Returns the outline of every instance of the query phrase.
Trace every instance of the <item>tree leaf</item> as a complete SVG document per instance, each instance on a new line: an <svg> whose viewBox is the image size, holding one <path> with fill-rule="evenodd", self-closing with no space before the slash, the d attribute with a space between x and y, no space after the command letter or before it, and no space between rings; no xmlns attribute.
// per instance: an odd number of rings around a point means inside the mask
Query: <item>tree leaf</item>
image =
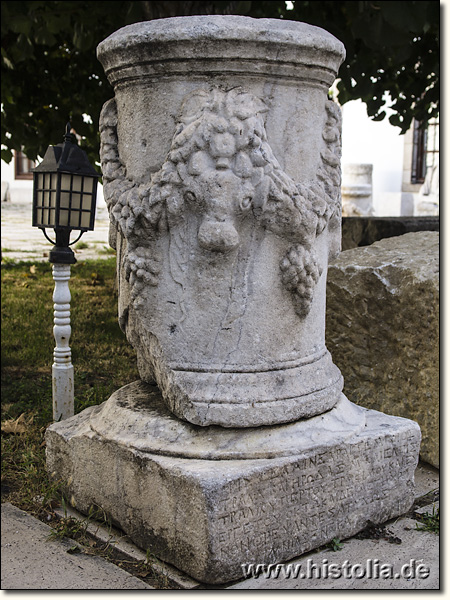
<svg viewBox="0 0 450 600"><path fill-rule="evenodd" d="M20 34L24 34L29 37L32 27L32 22L29 17L30 16L25 15L17 14L15 18L8 24L13 32Z"/></svg>
<svg viewBox="0 0 450 600"><path fill-rule="evenodd" d="M1 432L8 434L19 434L26 433L33 421L33 417L26 418L25 413L22 413L17 419L13 419L7 420L1 423Z"/></svg>
<svg viewBox="0 0 450 600"><path fill-rule="evenodd" d="M99 161L98 117L102 106L113 94L101 65L96 57L95 46L112 33L127 24L144 20L144 7L151 7L151 14L185 14L190 10L208 10L217 14L227 11L259 18L264 17L298 20L324 28L343 42L347 50L347 57L339 73L341 80L338 86L340 104L358 98L370 105L373 96L380 98L388 91L394 103L403 94L408 101L397 106L398 126L402 129L407 121L416 116L427 119L439 111L439 18L439 2L390 2L370 1L315 2L296 0L293 10L287 10L284 1L238 2L221 2L210 0L206 3L150 2L65 2L2 2L2 157L10 158L12 149L23 147L30 159L43 154L50 143L59 143L67 119L85 114L91 115L93 124L83 124L83 146L92 164ZM379 107L373 104L369 111L379 119ZM3 132L11 133L11 138L5 138Z"/></svg>

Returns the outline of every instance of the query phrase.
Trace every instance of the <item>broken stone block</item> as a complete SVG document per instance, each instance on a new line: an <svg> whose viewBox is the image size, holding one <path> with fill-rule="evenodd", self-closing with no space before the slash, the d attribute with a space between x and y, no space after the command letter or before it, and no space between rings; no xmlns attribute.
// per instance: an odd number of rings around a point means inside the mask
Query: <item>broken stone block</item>
<svg viewBox="0 0 450 600"><path fill-rule="evenodd" d="M439 468L439 232L417 232L379 241L369 246L345 251L329 266L327 292L327 345L344 376L346 397L359 405L418 421L422 432L421 459Z"/></svg>

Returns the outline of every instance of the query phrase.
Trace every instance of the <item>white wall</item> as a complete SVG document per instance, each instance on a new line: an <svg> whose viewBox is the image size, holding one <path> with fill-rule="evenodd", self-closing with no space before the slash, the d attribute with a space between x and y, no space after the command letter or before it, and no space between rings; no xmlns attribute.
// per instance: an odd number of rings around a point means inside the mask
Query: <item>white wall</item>
<svg viewBox="0 0 450 600"><path fill-rule="evenodd" d="M342 108L343 120L342 143L342 164L361 163L373 164L373 200L375 216L399 216L404 213L401 202L402 198L401 190L402 182L404 135L399 134L399 128L392 126L388 120L388 116L393 113L387 109L387 117L382 121L376 122L371 120L367 115L365 104L360 99L346 103Z"/></svg>
<svg viewBox="0 0 450 600"><path fill-rule="evenodd" d="M32 202L32 181L28 180L15 180L14 175L14 159L8 164L1 160L1 181L8 183L12 202Z"/></svg>

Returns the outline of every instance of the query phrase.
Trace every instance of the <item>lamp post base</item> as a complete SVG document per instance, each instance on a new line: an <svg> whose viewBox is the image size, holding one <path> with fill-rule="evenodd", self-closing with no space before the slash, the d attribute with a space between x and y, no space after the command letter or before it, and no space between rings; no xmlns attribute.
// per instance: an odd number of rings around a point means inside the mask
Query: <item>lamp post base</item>
<svg viewBox="0 0 450 600"><path fill-rule="evenodd" d="M74 264L77 262L74 254L71 248L66 247L54 246L50 252L49 258L49 262L53 264L62 264L67 265Z"/></svg>
<svg viewBox="0 0 450 600"><path fill-rule="evenodd" d="M71 230L67 230L59 228L55 228L56 241L55 245L50 252L49 261L51 263L68 265L77 263L73 250L69 247L70 241L70 234Z"/></svg>

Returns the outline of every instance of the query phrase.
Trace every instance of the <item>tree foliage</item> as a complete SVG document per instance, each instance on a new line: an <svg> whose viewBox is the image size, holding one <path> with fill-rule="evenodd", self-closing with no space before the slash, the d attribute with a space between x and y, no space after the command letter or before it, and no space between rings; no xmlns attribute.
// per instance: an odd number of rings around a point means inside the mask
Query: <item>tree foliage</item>
<svg viewBox="0 0 450 600"><path fill-rule="evenodd" d="M113 92L96 57L96 46L111 33L128 24L150 19L193 14L240 14L258 18L281 18L302 21L325 28L343 42L347 50L347 59L339 71L339 103L359 98L366 103L368 115L377 120L384 119L386 92L391 97L393 113L388 119L405 133L414 118L425 122L439 111L439 25L440 7L438 1L297 1L290 3L282 1L208 1L204 2L86 1L2 1L2 83L1 87L2 119L1 135L3 160L10 162L13 150L22 149L31 160L43 155L48 144L61 142L67 120L82 137L82 145L92 161L98 161L98 120L102 104L111 97ZM294 4L290 10L285 4Z"/></svg>

